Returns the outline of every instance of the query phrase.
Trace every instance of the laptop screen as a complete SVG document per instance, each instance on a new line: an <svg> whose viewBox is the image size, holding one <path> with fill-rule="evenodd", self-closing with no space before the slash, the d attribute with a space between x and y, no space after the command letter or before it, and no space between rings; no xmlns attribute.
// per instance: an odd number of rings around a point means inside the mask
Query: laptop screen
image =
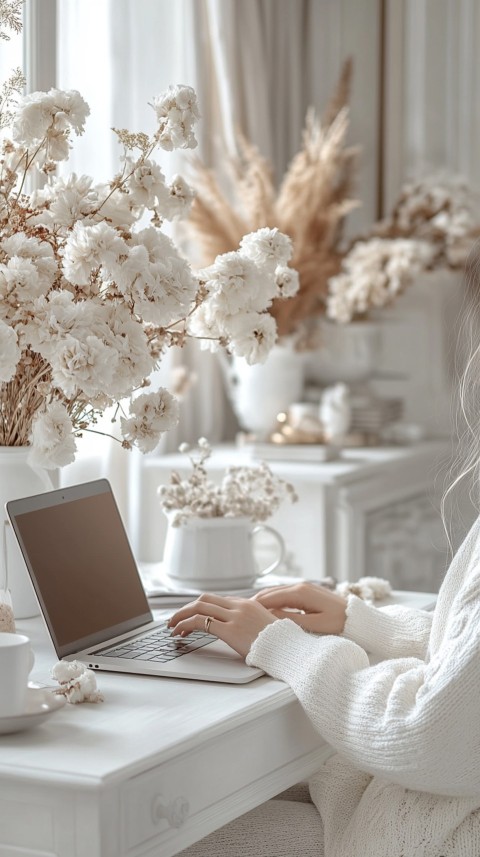
<svg viewBox="0 0 480 857"><path fill-rule="evenodd" d="M103 642L118 634L134 629L151 620L152 616L122 521L109 482L103 479L7 503L7 510L29 570L31 578L58 655L64 657L88 646Z"/></svg>

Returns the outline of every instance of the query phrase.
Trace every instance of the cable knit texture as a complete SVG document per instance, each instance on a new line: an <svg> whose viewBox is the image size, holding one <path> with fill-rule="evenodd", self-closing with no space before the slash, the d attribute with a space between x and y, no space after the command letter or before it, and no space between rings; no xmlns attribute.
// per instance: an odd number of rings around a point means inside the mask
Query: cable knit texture
<svg viewBox="0 0 480 857"><path fill-rule="evenodd" d="M322 817L326 857L480 857L480 519L474 526L452 562L439 593L434 614L399 607L375 608L350 595L348 600L346 624L342 636L319 636L303 632L291 619L280 620L266 627L254 643L246 661L289 683L321 736L337 751L310 782L311 797ZM372 664L367 653L388 659Z"/></svg>

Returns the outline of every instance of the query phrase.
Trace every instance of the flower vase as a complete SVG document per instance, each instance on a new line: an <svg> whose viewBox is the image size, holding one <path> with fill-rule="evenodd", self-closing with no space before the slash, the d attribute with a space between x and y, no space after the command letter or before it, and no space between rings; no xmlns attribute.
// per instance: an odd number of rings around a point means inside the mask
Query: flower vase
<svg viewBox="0 0 480 857"><path fill-rule="evenodd" d="M295 351L293 347L281 345L274 345L264 364L248 365L244 359L233 357L226 369L227 391L235 414L242 429L256 435L259 440L266 440L276 427L276 420L278 413L286 411L291 404L302 400L304 381L305 355Z"/></svg>
<svg viewBox="0 0 480 857"><path fill-rule="evenodd" d="M53 483L48 471L33 467L27 462L29 446L11 447L0 446L0 501L2 532L0 547L0 589L10 590L15 619L30 618L39 614L38 602L23 558L5 511L5 503L8 501L44 492L53 488Z"/></svg>
<svg viewBox="0 0 480 857"><path fill-rule="evenodd" d="M245 517L224 517L202 518L194 517L177 526L168 525L163 561L164 571L170 583L177 587L205 591L228 591L251 588L257 579L274 571L284 559L285 547L282 537L275 529L262 523L255 525ZM255 535L266 533L275 545L275 557L260 569L255 554Z"/></svg>

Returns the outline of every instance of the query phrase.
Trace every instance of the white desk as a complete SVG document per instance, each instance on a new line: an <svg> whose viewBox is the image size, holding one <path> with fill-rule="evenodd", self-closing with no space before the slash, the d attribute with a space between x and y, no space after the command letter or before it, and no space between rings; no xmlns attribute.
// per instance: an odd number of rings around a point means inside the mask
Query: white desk
<svg viewBox="0 0 480 857"><path fill-rule="evenodd" d="M245 686L232 686L182 680L97 673L97 681L106 701L97 705L67 705L33 731L0 737L0 857L160 857L169 857L219 827L316 771L330 750L314 730L291 690L283 683L265 676ZM20 621L18 630L30 635L37 660L31 679L51 684L48 673L56 658L40 619ZM433 599L427 595L402 594L400 599L421 607ZM161 815L163 806L170 808L170 821Z"/></svg>

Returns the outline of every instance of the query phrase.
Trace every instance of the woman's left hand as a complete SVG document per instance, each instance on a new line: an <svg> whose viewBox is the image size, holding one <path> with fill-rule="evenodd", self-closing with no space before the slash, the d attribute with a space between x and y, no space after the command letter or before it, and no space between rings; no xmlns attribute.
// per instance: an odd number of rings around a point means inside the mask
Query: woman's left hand
<svg viewBox="0 0 480 857"><path fill-rule="evenodd" d="M206 631L206 618L210 616L212 620L209 626L209 632L221 639L244 657L248 654L252 644L260 632L269 624L274 623L277 619L270 611L254 600L208 594L203 594L196 600L186 605L179 610L170 618L168 625L172 630L172 635L185 637L194 630Z"/></svg>

